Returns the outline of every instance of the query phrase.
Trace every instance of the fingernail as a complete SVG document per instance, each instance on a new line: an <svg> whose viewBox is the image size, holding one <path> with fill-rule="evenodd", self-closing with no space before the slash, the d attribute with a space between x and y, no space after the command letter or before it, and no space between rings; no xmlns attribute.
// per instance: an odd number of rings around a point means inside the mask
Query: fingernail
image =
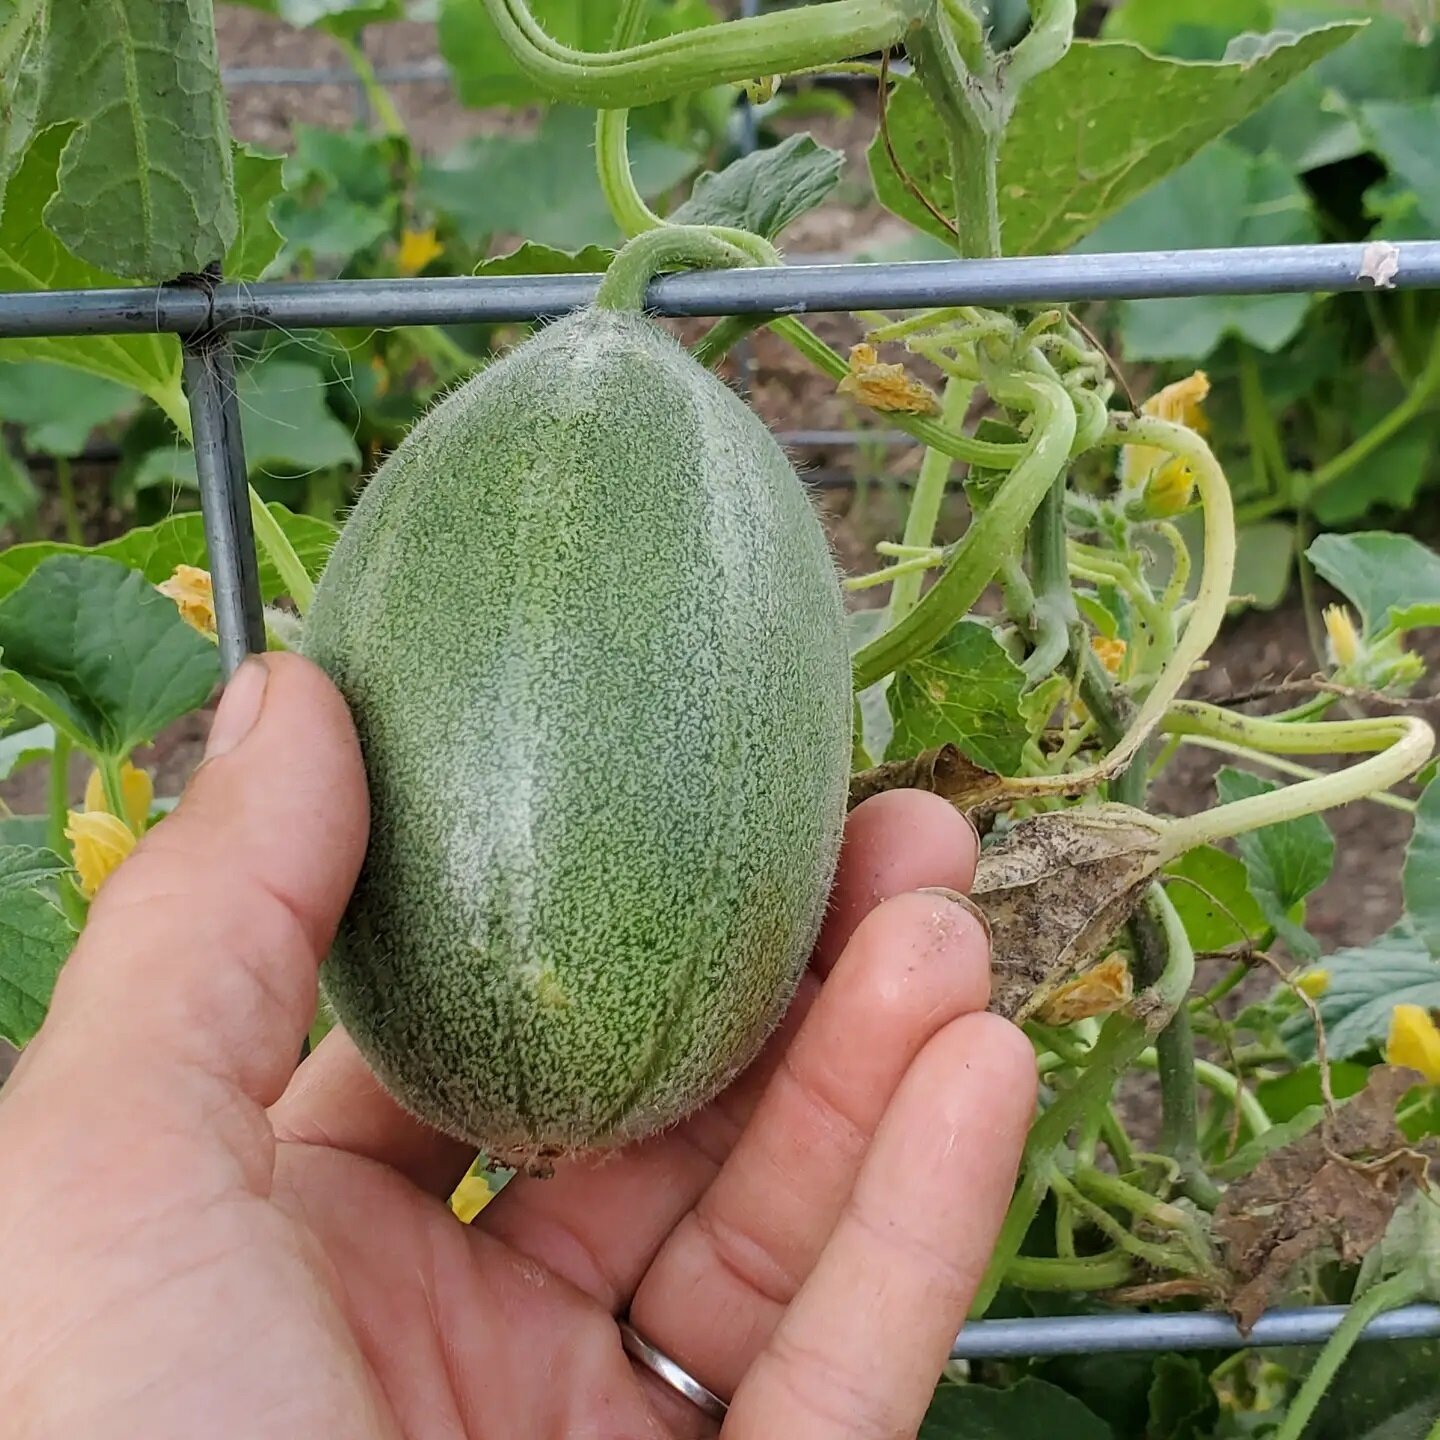
<svg viewBox="0 0 1440 1440"><path fill-rule="evenodd" d="M206 762L231 752L243 741L259 718L270 673L263 661L254 656L243 662L226 686L212 725L204 755Z"/></svg>
<svg viewBox="0 0 1440 1440"><path fill-rule="evenodd" d="M988 943L993 939L992 927L984 911L970 896L946 887L921 887L918 893L929 894L941 897L968 912L982 927Z"/></svg>

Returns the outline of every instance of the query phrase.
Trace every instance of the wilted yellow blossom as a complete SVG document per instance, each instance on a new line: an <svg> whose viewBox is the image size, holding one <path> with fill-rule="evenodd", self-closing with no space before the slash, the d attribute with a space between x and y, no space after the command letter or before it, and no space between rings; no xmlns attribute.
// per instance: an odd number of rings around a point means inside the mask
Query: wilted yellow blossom
<svg viewBox="0 0 1440 1440"><path fill-rule="evenodd" d="M1432 1084L1440 1085L1440 1031L1428 1010L1416 1004L1397 1004L1392 1011L1389 1033L1385 1048L1385 1058L1388 1063L1418 1071Z"/></svg>
<svg viewBox="0 0 1440 1440"><path fill-rule="evenodd" d="M71 844L80 890L87 899L93 898L108 878L134 848L137 842L135 833L121 820L104 810L69 813L65 835Z"/></svg>
<svg viewBox="0 0 1440 1440"><path fill-rule="evenodd" d="M1122 639L1097 634L1092 636L1091 647L1107 673L1113 677L1120 675L1128 649L1126 642Z"/></svg>
<svg viewBox="0 0 1440 1440"><path fill-rule="evenodd" d="M202 634L213 637L217 632L211 576L206 570L186 565L178 565L170 578L155 588L175 602L183 619Z"/></svg>
<svg viewBox="0 0 1440 1440"><path fill-rule="evenodd" d="M417 275L444 252L444 247L437 239L434 227L423 231L405 230L398 247L397 256L397 268L402 275L411 276Z"/></svg>
<svg viewBox="0 0 1440 1440"><path fill-rule="evenodd" d="M126 761L121 768L121 788L124 801L125 814L121 817L137 835L142 832L148 818L154 795L153 781L147 772ZM108 812L110 808L105 797L102 772L98 769L93 770L87 782L83 801L85 812Z"/></svg>
<svg viewBox="0 0 1440 1440"><path fill-rule="evenodd" d="M1337 666L1352 666L1359 659L1361 646L1359 633L1349 610L1345 605L1326 606L1323 615L1332 662Z"/></svg>
<svg viewBox="0 0 1440 1440"><path fill-rule="evenodd" d="M1044 1025L1065 1026L1081 1020L1111 1013L1130 1001L1133 995L1133 981L1128 961L1123 953L1116 951L1082 974L1061 985L1038 1010L1036 1018Z"/></svg>
<svg viewBox="0 0 1440 1440"><path fill-rule="evenodd" d="M923 415L936 414L940 408L938 398L928 386L908 374L903 363L880 363L875 347L867 343L859 343L852 347L849 359L850 373L838 383L838 392L853 397L862 404L877 411Z"/></svg>
<svg viewBox="0 0 1440 1440"><path fill-rule="evenodd" d="M1162 518L1179 513L1191 502L1195 481L1194 473L1186 462L1157 447L1136 445L1122 448L1120 463L1120 479L1125 490L1145 496L1146 511L1153 518ZM1184 425L1198 433L1205 433L1207 426L1202 406L1210 391L1208 376L1201 370L1165 387L1143 404L1142 415Z"/></svg>
<svg viewBox="0 0 1440 1440"><path fill-rule="evenodd" d="M453 1212L463 1223L468 1224L491 1202L495 1193L491 1188L486 1175L479 1173L472 1173L463 1179L450 1198L450 1206Z"/></svg>
<svg viewBox="0 0 1440 1440"><path fill-rule="evenodd" d="M1330 973L1323 969L1312 969L1297 977L1295 983L1298 989L1312 999L1317 999L1326 993L1330 984Z"/></svg>

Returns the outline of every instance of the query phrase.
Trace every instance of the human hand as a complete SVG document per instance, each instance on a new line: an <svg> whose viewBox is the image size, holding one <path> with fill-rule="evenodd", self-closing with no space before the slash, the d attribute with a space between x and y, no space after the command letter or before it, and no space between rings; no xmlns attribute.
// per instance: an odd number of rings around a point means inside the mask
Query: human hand
<svg viewBox="0 0 1440 1440"><path fill-rule="evenodd" d="M731 1405L724 1436L842 1440L913 1435L982 1270L1008 1200L1034 1098L1033 1054L1019 1030L985 1013L989 962L983 927L956 901L917 887L968 887L976 858L973 832L945 803L924 794L883 794L852 813L830 914L794 1008L756 1065L718 1101L674 1130L611 1157L565 1163L551 1180L517 1179L467 1228L444 1203L473 1155L406 1116L378 1087L347 1036L337 1031L292 1075L316 998L316 973L363 857L368 810L359 752L344 704L318 670L294 656L248 661L227 690L203 764L182 801L106 884L58 987L50 1017L0 1096L0 1426L8 1440L60 1437L299 1437L688 1437L714 1433L714 1423L624 1355L615 1318L629 1308L636 1328Z"/></svg>

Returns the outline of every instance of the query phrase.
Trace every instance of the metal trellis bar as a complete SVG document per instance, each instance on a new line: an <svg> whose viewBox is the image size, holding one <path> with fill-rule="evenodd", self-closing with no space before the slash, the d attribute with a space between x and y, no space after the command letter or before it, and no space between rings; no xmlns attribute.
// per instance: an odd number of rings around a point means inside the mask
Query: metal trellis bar
<svg viewBox="0 0 1440 1440"><path fill-rule="evenodd" d="M187 342L184 378L189 397L222 653L227 672L264 643L264 627L228 331L241 329L385 326L533 320L569 312L591 300L598 276L341 281L313 284L219 285L210 292L184 287L0 294L0 338L177 333ZM674 316L908 309L944 305L1075 302L1087 300L1356 290L1382 283L1440 289L1440 240L1387 246L1331 245L1048 257L878 265L798 266L670 276L655 282L649 297L656 314ZM1331 1334L1345 1314L1344 1306L1270 1312L1244 1337L1228 1316L1204 1313L1122 1314L981 1321L966 1326L951 1352L972 1359L1103 1351L1186 1349L1318 1343ZM1363 1333L1366 1339L1440 1337L1440 1306L1419 1304L1378 1316Z"/></svg>
<svg viewBox="0 0 1440 1440"><path fill-rule="evenodd" d="M665 276L652 285L648 304L656 315L676 317L781 314L964 305L1004 305L1130 299L1353 291L1375 287L1372 274L1385 259L1395 266L1387 284L1396 288L1440 288L1440 241L1410 241L1391 246L1340 244L821 266L793 265ZM526 321L568 313L591 301L600 277L594 275L337 280L328 282L221 285L210 295L184 287L67 290L0 295L0 338L170 332L189 336L219 329L357 327Z"/></svg>

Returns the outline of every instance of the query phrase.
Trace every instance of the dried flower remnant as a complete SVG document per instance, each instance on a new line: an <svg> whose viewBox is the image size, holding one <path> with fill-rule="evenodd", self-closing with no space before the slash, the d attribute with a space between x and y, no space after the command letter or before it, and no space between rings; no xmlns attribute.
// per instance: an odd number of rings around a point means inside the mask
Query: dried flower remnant
<svg viewBox="0 0 1440 1440"><path fill-rule="evenodd" d="M910 375L903 364L880 362L875 346L862 342L852 347L849 359L850 373L838 383L838 393L850 396L871 409L883 412L917 415L933 415L940 411L939 399L930 388Z"/></svg>
<svg viewBox="0 0 1440 1440"><path fill-rule="evenodd" d="M215 638L217 631L211 575L203 569L182 564L177 566L169 579L156 586L159 592L175 602L183 619L200 633Z"/></svg>
<svg viewBox="0 0 1440 1440"><path fill-rule="evenodd" d="M1100 1017L1121 1009L1132 1000L1134 993L1132 972L1127 957L1117 950L1090 969L1059 986L1036 1012L1036 1017L1043 1025L1066 1026L1081 1020Z"/></svg>

